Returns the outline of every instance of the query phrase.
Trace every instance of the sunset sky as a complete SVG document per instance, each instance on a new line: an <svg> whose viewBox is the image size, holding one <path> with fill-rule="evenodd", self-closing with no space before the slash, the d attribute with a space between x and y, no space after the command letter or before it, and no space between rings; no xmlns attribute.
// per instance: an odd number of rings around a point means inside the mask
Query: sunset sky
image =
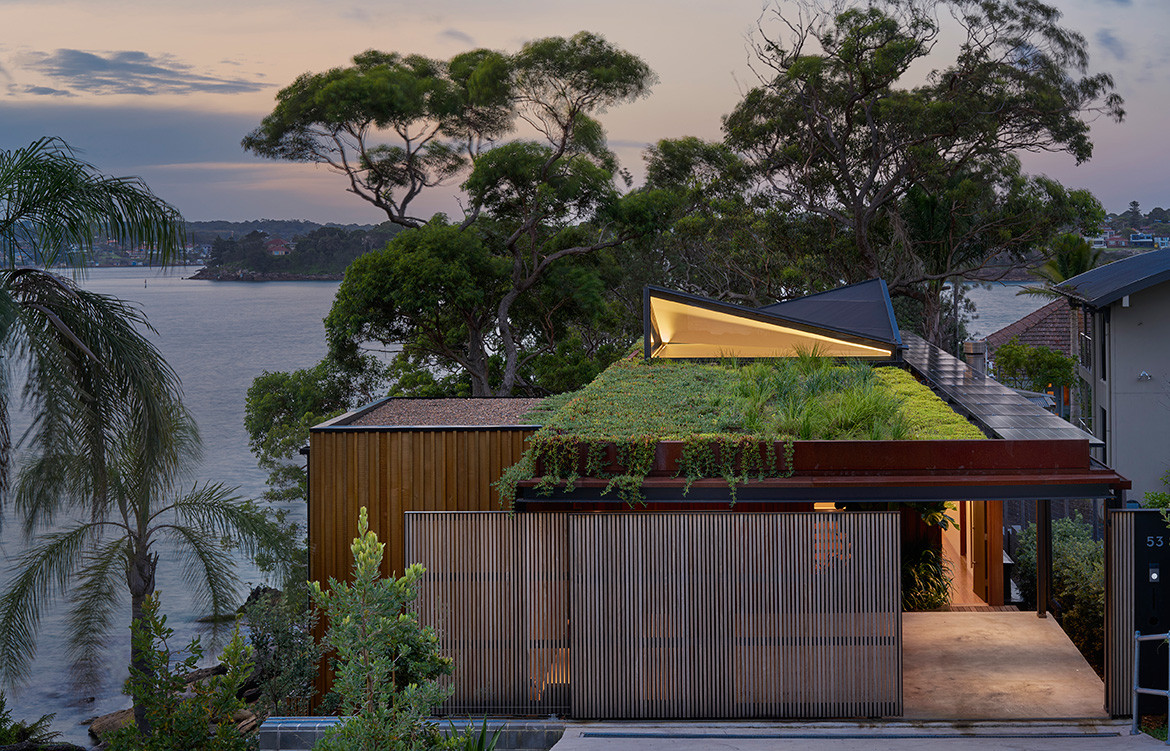
<svg viewBox="0 0 1170 751"><path fill-rule="evenodd" d="M641 148L661 138L689 135L718 139L721 120L753 80L745 41L760 17L778 8L753 0L593 0L584 3L561 0L459 0L352 2L341 0L205 0L197 4L165 0L0 0L0 148L25 145L43 134L63 137L106 174L138 175L189 219L301 218L317 221L379 223L385 215L345 192L343 180L319 167L262 161L244 153L238 142L271 110L275 93L299 74L347 64L353 54L371 48L445 58L477 46L514 52L527 40L591 29L646 60L661 78L649 98L613 110L601 118L624 165L639 173ZM1170 174L1161 150L1170 129L1170 4L1163 0L1056 0L1067 24L1088 38L1093 70L1112 72L1126 101L1127 121L1120 125L1100 121L1094 124L1095 158L1078 168L1064 155L1025 156L1025 168L1095 192L1109 210L1121 211L1134 199L1145 209L1170 205ZM455 186L438 190L430 208L454 211ZM941 44L935 65L945 65L947 44Z"/></svg>

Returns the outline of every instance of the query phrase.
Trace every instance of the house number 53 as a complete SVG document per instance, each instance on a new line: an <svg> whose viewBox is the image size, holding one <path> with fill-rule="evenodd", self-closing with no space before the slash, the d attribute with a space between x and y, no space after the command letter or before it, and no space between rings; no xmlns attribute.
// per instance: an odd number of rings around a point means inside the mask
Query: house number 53
<svg viewBox="0 0 1170 751"><path fill-rule="evenodd" d="M1147 536L1146 541L1147 547L1164 547L1164 536Z"/></svg>

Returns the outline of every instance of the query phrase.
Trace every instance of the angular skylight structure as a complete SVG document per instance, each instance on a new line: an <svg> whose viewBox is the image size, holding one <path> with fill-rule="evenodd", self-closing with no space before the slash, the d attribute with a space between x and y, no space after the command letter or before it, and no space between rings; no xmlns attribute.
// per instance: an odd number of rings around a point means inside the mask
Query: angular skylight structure
<svg viewBox="0 0 1170 751"><path fill-rule="evenodd" d="M879 279L756 309L743 307L657 287L647 287L644 292L644 353L646 358L699 359L728 357L751 358L787 358L803 353L815 353L822 356L886 361L899 359L901 342L885 283Z"/></svg>

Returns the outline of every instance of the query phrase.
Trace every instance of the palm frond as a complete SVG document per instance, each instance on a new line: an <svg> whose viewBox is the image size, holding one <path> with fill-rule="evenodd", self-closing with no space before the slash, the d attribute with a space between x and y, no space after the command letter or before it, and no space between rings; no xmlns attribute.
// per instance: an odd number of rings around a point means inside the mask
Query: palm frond
<svg viewBox="0 0 1170 751"><path fill-rule="evenodd" d="M220 540L207 536L206 530L177 524L163 526L159 529L186 561L182 568L184 581L190 585L199 606L210 609L210 614L216 619L228 612L236 600L240 583L234 572L234 559L228 550L220 544Z"/></svg>
<svg viewBox="0 0 1170 751"><path fill-rule="evenodd" d="M251 501L234 495L235 489L227 489L221 484L204 484L179 498L169 507L184 524L206 530L219 539L230 540L232 546L252 558L262 554L276 562L276 568L281 569L298 564L298 552L283 527L268 511Z"/></svg>
<svg viewBox="0 0 1170 751"><path fill-rule="evenodd" d="M78 158L70 147L59 139L45 137L23 148L0 151L0 251L10 269L16 267L21 248L36 248L40 253L39 261L46 267L61 259L74 266L83 265L92 250L95 237L107 236L133 246L147 246L152 261L165 264L176 259L182 248L184 237L183 219L177 210L153 194L138 178L104 176L94 166Z"/></svg>
<svg viewBox="0 0 1170 751"><path fill-rule="evenodd" d="M92 508L95 519L101 517L108 500L109 451L120 442L134 441L133 452L148 477L171 478L197 454L197 432L180 405L181 391L177 376L140 330L147 325L139 309L115 299L78 289L74 284L54 274L33 269L0 272L0 289L6 289L21 307L20 333L15 339L16 355L30 364L23 401L36 418L23 438L34 457L77 457L84 460L73 464L82 474L66 478L50 463L45 465L49 473L36 472L33 466L21 482L41 487L34 493L42 498L76 492L78 483L89 487L86 496L75 500ZM52 310L53 318L45 316L43 309ZM84 342L84 350L74 342Z"/></svg>
<svg viewBox="0 0 1170 751"><path fill-rule="evenodd" d="M68 619L70 638L70 653L75 683L88 686L96 685L99 681L104 663L104 650L116 607L120 604L118 594L125 582L126 565L130 552L129 537L119 536L93 548L86 557L84 564L76 573L76 584L71 597L72 605Z"/></svg>
<svg viewBox="0 0 1170 751"><path fill-rule="evenodd" d="M43 536L19 558L16 577L11 581L0 598L0 680L12 685L28 677L29 665L35 654L37 628L43 610L56 594L66 588L72 574L86 547L98 532L98 525L85 523L63 531Z"/></svg>

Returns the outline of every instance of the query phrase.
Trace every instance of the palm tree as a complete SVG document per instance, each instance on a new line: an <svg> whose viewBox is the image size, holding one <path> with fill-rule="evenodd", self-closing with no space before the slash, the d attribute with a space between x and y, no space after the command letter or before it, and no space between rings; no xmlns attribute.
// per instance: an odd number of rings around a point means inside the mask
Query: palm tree
<svg viewBox="0 0 1170 751"><path fill-rule="evenodd" d="M183 232L181 215L134 178L104 177L59 140L45 138L23 149L0 151L0 502L9 477L7 462L12 446L8 425L9 366L16 361L28 367L22 396L34 419L25 440L32 456L19 474L15 496L30 544L0 599L0 678L11 684L27 677L42 612L53 597L67 592L71 599L70 624L72 657L81 677L91 676L121 592L129 592L132 620L141 618L144 599L153 592L161 542L188 554L193 562L184 569L217 616L224 612L237 586L230 553L233 543L250 552L280 543L279 531L263 512L218 485L202 485L182 493L181 485L199 452L195 425L182 406L179 379L142 332L150 328L140 310L115 298L88 292L48 268L59 261L76 268L90 257L98 236L152 249L152 259L168 263L181 247ZM144 656L132 646L131 665L144 667ZM146 732L143 708L134 708L140 730ZM57 522L60 515L65 523L38 537L36 532ZM18 264L29 259L39 267L22 269Z"/></svg>
<svg viewBox="0 0 1170 751"><path fill-rule="evenodd" d="M148 435L152 427L147 420L126 419L127 431L112 438L103 468L92 465L84 437L71 442L80 455L58 454L39 458L22 468L17 481L17 500L31 523L39 520L47 508L74 512L79 519L37 537L19 560L18 574L0 597L0 672L9 683L27 678L41 612L54 595L66 593L70 599L70 651L79 679L92 681L122 592L129 592L132 623L142 620L144 600L154 592L160 544L187 556L184 574L215 617L229 612L239 583L233 572L233 549L253 554L280 546L280 529L264 511L219 485L204 484L183 492L180 483L200 454L196 425L177 403L172 403L168 414L170 425L162 441ZM130 665L144 671L146 656L132 644ZM134 706L139 729L146 733L144 707Z"/></svg>
<svg viewBox="0 0 1170 751"><path fill-rule="evenodd" d="M140 312L113 298L82 292L66 278L47 270L58 263L81 268L91 256L96 239L107 237L135 247L147 246L153 260L166 264L178 256L184 236L182 216L137 179L104 176L57 138L41 138L27 147L0 151L0 439L0 507L5 499L12 442L9 430L10 365L15 361L26 364L31 371L22 397L34 418L29 442L37 451L45 449L67 432L76 432L92 438L91 452L99 467L104 435L120 427L107 421L115 403L129 395L153 404L145 414L157 423L161 418L161 405L178 397L178 379L138 329L147 325Z"/></svg>
<svg viewBox="0 0 1170 751"><path fill-rule="evenodd" d="M1044 264L1033 270L1032 274L1040 279L1044 285L1040 287L1028 286L1016 294L1028 294L1054 298L1063 297L1052 288L1067 280L1092 269L1099 265L1103 254L1103 249L1093 247L1080 235L1073 233L1066 233L1055 238L1049 248L1048 257Z"/></svg>

